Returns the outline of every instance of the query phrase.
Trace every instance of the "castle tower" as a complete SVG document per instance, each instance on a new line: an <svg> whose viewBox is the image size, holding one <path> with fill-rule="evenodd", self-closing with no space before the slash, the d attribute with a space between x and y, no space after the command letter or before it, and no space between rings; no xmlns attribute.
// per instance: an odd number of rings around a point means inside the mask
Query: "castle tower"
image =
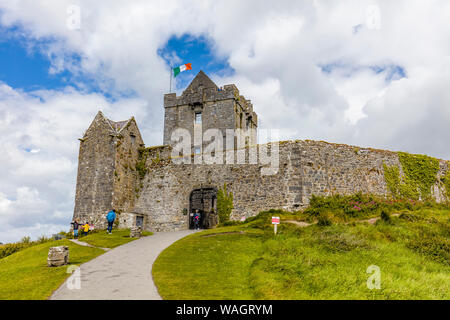
<svg viewBox="0 0 450 320"><path fill-rule="evenodd" d="M163 145L172 145L173 141L171 140L172 134L178 127L189 131L191 138L191 151L194 155L204 148L202 141L203 134L209 129L219 129L223 134L223 145L228 148L225 144L226 129L241 129L248 134L249 138L246 143L256 144L257 140L256 134L257 124L257 116L250 101L239 95L239 91L233 83L220 88L202 71L200 71L181 95L177 97L176 93L164 94L164 101L165 114L164 121L164 134Z"/></svg>
<svg viewBox="0 0 450 320"><path fill-rule="evenodd" d="M124 121L117 122L107 119L100 110L80 141L80 144L74 214L74 218L83 223L87 221L99 228L104 228L106 224L105 214L113 208L120 212L125 212L133 208L136 197L136 190L139 186L139 178L135 168L139 155L139 150L144 144L134 117Z"/></svg>

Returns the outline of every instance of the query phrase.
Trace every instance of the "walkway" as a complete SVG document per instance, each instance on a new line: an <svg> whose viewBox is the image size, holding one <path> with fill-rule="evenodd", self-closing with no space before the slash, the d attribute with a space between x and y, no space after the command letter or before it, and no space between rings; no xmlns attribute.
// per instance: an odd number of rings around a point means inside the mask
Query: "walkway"
<svg viewBox="0 0 450 320"><path fill-rule="evenodd" d="M174 232L160 232L153 235L139 239L113 249L94 259L80 266L81 284L81 289L69 289L67 283L74 283L73 277L78 273L74 272L61 287L54 292L50 299L55 300L97 300L126 299L135 300L139 299L146 300L160 300L161 298L153 281L151 274L151 269L154 262L160 253L166 248L176 241L196 231L190 230L183 230Z"/></svg>

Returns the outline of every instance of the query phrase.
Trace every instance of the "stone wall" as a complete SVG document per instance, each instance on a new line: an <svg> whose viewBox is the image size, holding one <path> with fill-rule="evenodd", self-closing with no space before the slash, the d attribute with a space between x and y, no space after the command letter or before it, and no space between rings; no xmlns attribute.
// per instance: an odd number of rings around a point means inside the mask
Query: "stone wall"
<svg viewBox="0 0 450 320"><path fill-rule="evenodd" d="M136 169L136 164L139 158L139 149L145 146L144 144L134 118L133 117L123 129L122 129L117 137L115 159L114 182L114 192L111 206L120 214L131 210L135 207L136 196L141 187L140 182L139 175Z"/></svg>
<svg viewBox="0 0 450 320"><path fill-rule="evenodd" d="M80 145L78 165L78 171L75 200L74 218L83 223L87 221L97 227L101 221L99 217L111 209L113 193L115 158L115 140L112 134L112 129L101 112L99 112L81 140Z"/></svg>
<svg viewBox="0 0 450 320"><path fill-rule="evenodd" d="M164 106L165 110L164 125L164 136L163 141L164 145L172 145L171 138L172 132L178 128L188 129L194 146L194 136L195 138L194 128L195 112L202 112L202 122L196 131L200 137L209 129L220 129L224 135L226 129L235 129L240 128L245 129L250 128L255 134L251 141L256 142L257 115L253 110L253 105L241 95L235 85L226 85L222 88L218 88L201 70L182 95L177 97L175 93L168 94L164 95Z"/></svg>
<svg viewBox="0 0 450 320"><path fill-rule="evenodd" d="M98 228L106 228L106 213L115 208L118 213L129 211L134 207L140 187L140 180L135 168L139 153L139 148L144 146L142 139L134 118L126 121L114 122L106 118L100 111L80 141L80 145L74 214L74 218L83 223L88 222Z"/></svg>
<svg viewBox="0 0 450 320"><path fill-rule="evenodd" d="M308 206L311 195L352 194L358 192L387 196L388 192L384 177L383 163L400 166L397 153L388 151L356 147L317 141L282 141L279 146L280 154L279 169L275 175L261 175L262 166L258 164L226 164L222 165L188 164L174 164L170 158L171 147L165 146L152 149L147 160L148 172L142 182L143 187L139 193L134 212L146 215L146 229L157 231L175 230L188 228L188 216L184 215L184 209L189 210L189 199L191 192L195 189L212 187L221 188L226 183L228 188L233 194L233 204L232 219L253 216L264 210L275 208L290 210L297 210ZM438 200L442 200L443 192L436 186L433 190L433 196ZM443 175L448 169L448 164L444 161L440 161L440 171L438 175Z"/></svg>

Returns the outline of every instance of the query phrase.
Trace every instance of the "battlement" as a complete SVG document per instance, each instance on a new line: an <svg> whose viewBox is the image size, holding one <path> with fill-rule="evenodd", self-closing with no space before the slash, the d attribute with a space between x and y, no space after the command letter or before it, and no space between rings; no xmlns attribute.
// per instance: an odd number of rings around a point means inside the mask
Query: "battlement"
<svg viewBox="0 0 450 320"><path fill-rule="evenodd" d="M256 141L257 115L254 110L251 101L245 98L234 84L229 84L219 88L203 71L200 71L179 97L176 93L164 94L164 100L165 116L163 144L170 144L171 133L180 128L188 130L193 138L195 130L202 133L209 129L217 129L221 130L232 129L240 129L249 130L255 133L252 137L252 141Z"/></svg>

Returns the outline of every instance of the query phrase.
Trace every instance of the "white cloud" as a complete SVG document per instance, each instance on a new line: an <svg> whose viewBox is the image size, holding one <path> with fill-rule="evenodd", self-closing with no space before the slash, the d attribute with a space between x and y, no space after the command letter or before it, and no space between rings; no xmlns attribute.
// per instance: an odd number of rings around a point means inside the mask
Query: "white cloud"
<svg viewBox="0 0 450 320"><path fill-rule="evenodd" d="M100 108L112 119L120 120L135 115L147 145L160 144L162 140L163 95L167 90L169 68L157 53L171 36L188 33L194 36L205 36L212 41L214 54L227 60L236 73L227 79L211 75L219 85L235 83L243 94L253 102L263 128L284 128L282 138L308 138L428 154L450 160L447 138L450 134L450 100L448 86L450 82L450 23L450 3L445 0L432 2L404 0L394 1L357 0L341 2L319 1L272 1L261 5L261 1L132 1L110 1L64 0L40 2L23 0L1 2L0 25L18 27L31 51L40 49L52 62L50 72L56 73L66 69L82 77L88 77L102 88L110 88L116 100L112 103L100 94L82 92L69 87L61 91L44 90L27 93L0 83L0 139L4 152L0 153L0 163L7 171L0 179L0 211L12 207L19 187L38 191L40 198L50 206L50 216L70 218L73 202L79 138ZM67 27L69 5L79 5L81 22L79 31ZM400 66L407 78L385 80L389 70L374 72L373 66ZM347 66L323 72L320 66ZM123 98L122 93L136 92L135 98ZM172 53L172 60L177 60L177 55ZM0 242L4 233L0 232Z"/></svg>
<svg viewBox="0 0 450 320"><path fill-rule="evenodd" d="M26 93L12 88L5 84L0 84L0 144L2 148L0 155L0 163L2 170L0 189L0 242L19 240L24 235L29 235L35 238L59 227L59 231L69 229L73 212L79 140L99 109L114 120L125 120L134 115L145 117L148 103L141 99L125 99L112 103L99 94L84 94L76 91L72 88L67 88L61 92L55 91L37 91ZM14 231L18 228L31 232L23 235ZM13 239L11 232L19 236Z"/></svg>

